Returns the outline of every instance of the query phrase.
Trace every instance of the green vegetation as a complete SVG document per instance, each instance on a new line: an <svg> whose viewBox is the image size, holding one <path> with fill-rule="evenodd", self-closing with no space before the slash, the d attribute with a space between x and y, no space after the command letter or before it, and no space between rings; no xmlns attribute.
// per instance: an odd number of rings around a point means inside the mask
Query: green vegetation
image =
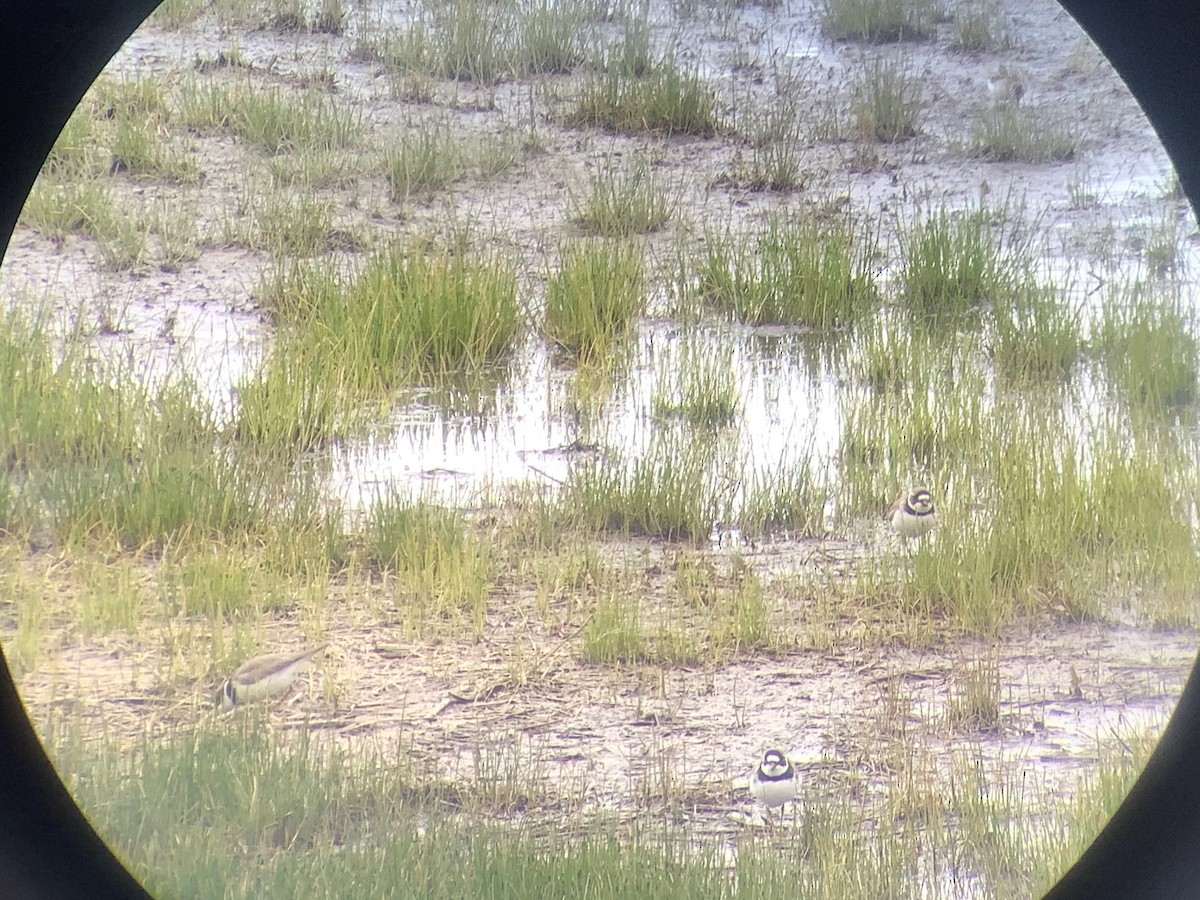
<svg viewBox="0 0 1200 900"><path fill-rule="evenodd" d="M145 203L122 199L121 183L130 178L140 185L152 180L174 186L198 184L200 172L189 145L174 138L163 139L173 120L167 90L155 78L135 81L101 77L69 119L48 158L23 210L21 221L57 243L73 234L95 239L102 266L116 271L132 268L152 259L165 268L176 267L182 259L195 258L195 250L181 245L196 244L195 225L175 201L162 201L149 208Z"/></svg>
<svg viewBox="0 0 1200 900"><path fill-rule="evenodd" d="M593 57L592 64L598 70L615 73L632 78L640 78L648 74L657 65L652 53L650 25L648 18L643 13L633 17L626 16L620 39L601 48Z"/></svg>
<svg viewBox="0 0 1200 900"><path fill-rule="evenodd" d="M564 799L545 793L532 762L504 738L482 743L465 787L422 778L414 763L372 750L355 753L319 742L302 730L298 740L286 741L264 723L248 719L143 737L133 752L108 738L86 741L80 729L57 723L48 736L53 757L90 817L156 896L185 890L198 896L223 896L230 888L264 897L342 897L351 884L355 896L405 897L419 872L422 894L436 896L554 897L572 893L588 882L597 898L727 898L736 884L755 884L756 897L846 897L831 881L833 871L854 881L857 896L917 896L941 876L948 884L937 896L954 896L961 887L937 862L957 852L957 875L1006 893L1039 894L1073 860L1119 803L1149 753L1149 743L1101 748L1099 771L1080 782L1068 803L1015 788L1020 776L998 767L985 771L966 753L953 757L941 781L931 786L920 774L927 758L910 759L893 786L866 799L866 810L819 782L805 782L801 799L806 815L796 828L778 828L770 841L747 835L732 868L718 844L697 841L677 823L684 786L663 767L646 774L639 828L600 819L574 833L540 824L536 813L551 809L559 817ZM908 821L916 816L922 827L874 830L871 821ZM521 810L519 823L487 820L508 810ZM1042 825L1053 812L1055 825Z"/></svg>
<svg viewBox="0 0 1200 900"><path fill-rule="evenodd" d="M583 62L585 56L582 35L587 4L580 2L551 2L547 0L531 0L519 21L516 52L517 68L525 75L550 74L567 75Z"/></svg>
<svg viewBox="0 0 1200 900"><path fill-rule="evenodd" d="M279 88L258 89L243 81L227 84L216 82L188 81L181 87L180 116L183 124L192 128L209 128L226 130L244 139L265 153L272 154L309 149L345 149L358 145L365 133L360 111L331 95L317 91L295 93Z"/></svg>
<svg viewBox="0 0 1200 900"><path fill-rule="evenodd" d="M114 216L114 211L110 185L104 180L74 181L61 181L57 178L44 176L36 182L22 212L22 222L49 238L59 240L71 233L94 236L108 231Z"/></svg>
<svg viewBox="0 0 1200 900"><path fill-rule="evenodd" d="M1001 689L999 665L993 658L970 665L957 674L951 693L950 703L946 713L947 726L953 729L982 733L996 732L1000 729Z"/></svg>
<svg viewBox="0 0 1200 900"><path fill-rule="evenodd" d="M801 132L803 121L796 99L781 99L765 110L752 108L745 113L746 120L739 128L751 142L748 161L739 153L731 170L723 175L718 183L726 183L757 191L789 192L803 188L805 181L804 172L805 156ZM818 126L812 129L819 132L822 128Z"/></svg>
<svg viewBox="0 0 1200 900"><path fill-rule="evenodd" d="M585 81L577 100L564 116L564 123L577 127L594 127L626 134L657 132L708 137L717 134L722 128L715 94L697 72L684 72L672 59L655 64L641 77L630 76L621 66L599 71Z"/></svg>
<svg viewBox="0 0 1200 900"><path fill-rule="evenodd" d="M266 446L303 452L361 432L368 424L364 408L373 384L363 385L359 380L362 374L351 362L338 360L338 348L316 344L301 331L288 329L281 333L264 365L241 387L236 432L241 438Z"/></svg>
<svg viewBox="0 0 1200 900"><path fill-rule="evenodd" d="M887 48L843 48L854 61L832 79L802 54L769 57L747 30L782 23L779 3L681 1L652 11L634 0L432 0L402 22L347 0L167 0L152 27L232 36L197 57L99 80L66 125L22 214L0 316L0 614L7 656L50 747L87 811L155 892L204 896L899 897L1032 894L1045 888L1096 831L1145 758L1149 737L1124 733L1086 762L1089 783L1031 788L1003 736L1038 723L1044 695L1102 705L1129 683L1061 664L1063 685L1009 681L1015 645L1031 634L1071 643L1074 625L1188 629L1200 624L1196 425L1200 345L1190 297L1189 214L1176 195L1124 195L1050 165L1039 172L1088 214L994 202L1008 170L983 166L969 189L926 176L949 155L1034 162L1068 158L1079 138L1051 127L1015 87L950 136L945 96L926 125L922 81ZM950 10L925 0L826 0L822 25L833 39L883 42L941 37L921 54L945 55L978 95L1012 34L997 4L970 0ZM830 755L805 761L801 804L760 829L739 784L774 716L760 689L801 672L803 703L823 703L822 667L880 695L802 739ZM205 715L215 686L242 659L303 641L330 642L328 654L290 696L222 718ZM894 497L923 486L939 510L931 534L903 541L882 517ZM893 668L867 671L854 660L890 660L892 649L925 651L955 674L919 685Z"/></svg>
<svg viewBox="0 0 1200 900"><path fill-rule="evenodd" d="M149 21L156 25L168 29L177 29L190 24L197 20L203 13L206 6L205 0L163 0L151 15Z"/></svg>
<svg viewBox="0 0 1200 900"><path fill-rule="evenodd" d="M585 198L575 200L572 219L586 231L600 235L625 237L659 230L669 221L678 203L678 191L663 183L663 178L655 174L646 160L640 159L622 169L608 167L590 178L590 190Z"/></svg>
<svg viewBox="0 0 1200 900"><path fill-rule="evenodd" d="M1177 579L1197 570L1197 553L1190 540L1186 508L1175 500L1181 487L1172 472L1175 451L1164 443L1139 442L1134 464L1127 464L1123 442L1110 424L1094 435L1091 471L1084 469L1068 437L1053 445L1034 436L1040 420L1011 413L1004 417L1005 433L989 440L994 457L983 461L991 478L990 507L1036 510L1036 515L984 520L948 517L939 523L938 541L918 556L906 592L907 602L942 609L971 628L994 628L1015 611L1027 612L1053 598L1053 610L1072 619L1102 618L1106 593L1140 582L1157 585L1164 598L1180 591Z"/></svg>
<svg viewBox="0 0 1200 900"><path fill-rule="evenodd" d="M77 178L91 174L99 174L104 169L102 155L97 150L101 127L96 118L93 104L81 103L73 112L60 133L43 166L43 175L69 175Z"/></svg>
<svg viewBox="0 0 1200 900"><path fill-rule="evenodd" d="M331 438L344 437L356 429L365 403L390 389L418 381L480 372L505 364L515 349L522 321L514 275L509 265L495 256L435 251L398 244L373 256L353 278L330 264L297 265L280 270L264 288L264 300L284 330L264 368L244 387L238 433L269 445L277 442L304 450Z"/></svg>
<svg viewBox="0 0 1200 900"><path fill-rule="evenodd" d="M642 626L640 606L615 595L606 594L597 599L595 608L585 627L583 649L584 659L590 662L603 664L660 662L665 663L685 663L694 659L696 647L680 648L680 633L671 631L666 624L650 634Z"/></svg>
<svg viewBox="0 0 1200 900"><path fill-rule="evenodd" d="M373 155L369 153L364 156L352 155L334 148L305 149L269 158L267 167L273 187L313 192L326 189L342 189L353 188L373 167Z"/></svg>
<svg viewBox="0 0 1200 900"><path fill-rule="evenodd" d="M98 117L108 125L107 145L111 155L109 173L124 173L141 179L174 182L195 182L199 174L197 164L186 148L175 141L163 141L163 133L168 131L172 116L170 103L164 87L156 80L120 81L101 79L93 86L91 93L93 115Z"/></svg>
<svg viewBox="0 0 1200 900"><path fill-rule="evenodd" d="M954 36L951 45L956 49L970 53L984 52L1008 47L1009 39L1001 5L991 0L974 0L958 7L954 14Z"/></svg>
<svg viewBox="0 0 1200 900"><path fill-rule="evenodd" d="M1079 310L1069 306L1055 286L1026 283L993 304L995 334L994 355L997 372L1011 382L1030 383L1064 381L1074 374L1084 350Z"/></svg>
<svg viewBox="0 0 1200 900"><path fill-rule="evenodd" d="M385 382L404 381L411 366L428 374L480 366L504 360L513 351L522 321L512 267L495 254L445 251L398 243L371 257L356 278L342 275L326 266L298 267L277 285L271 308L282 322L312 329L326 344L345 351L344 360L360 360L365 382L369 369L380 373Z"/></svg>
<svg viewBox="0 0 1200 900"><path fill-rule="evenodd" d="M551 276L547 288L545 331L548 338L574 358L585 361L607 358L612 352L614 345L627 337L636 325L636 319L645 307L644 260L642 248L635 244L613 244L596 241L589 241L563 247L561 268Z"/></svg>
<svg viewBox="0 0 1200 900"><path fill-rule="evenodd" d="M661 371L653 403L654 415L665 418L678 417L696 427L715 428L732 424L739 414L740 406L735 368L731 350L699 342L688 342L683 344L677 359L671 359L672 366Z"/></svg>
<svg viewBox="0 0 1200 900"><path fill-rule="evenodd" d="M393 202L402 203L411 198L426 199L465 177L492 178L514 165L521 159L522 151L513 139L505 138L488 142L467 142L454 138L445 127L439 126L406 134L396 143L389 145L384 154L384 172Z"/></svg>
<svg viewBox="0 0 1200 900"><path fill-rule="evenodd" d="M311 31L318 33L324 33L334 35L340 35L344 33L347 24L348 14L344 0L321 0L319 6L314 12L309 25Z"/></svg>
<svg viewBox="0 0 1200 900"><path fill-rule="evenodd" d="M1142 282L1115 286L1106 300L1095 340L1095 351L1104 365L1111 387L1124 398L1140 407L1161 410L1193 406L1197 398L1197 375L1200 358L1194 314L1182 296L1172 287L1156 291Z"/></svg>
<svg viewBox="0 0 1200 900"><path fill-rule="evenodd" d="M463 148L442 129L437 128L404 135L398 144L389 147L386 153L386 176L393 201L402 202L412 196L428 195L444 188L465 175L468 165Z"/></svg>
<svg viewBox="0 0 1200 900"><path fill-rule="evenodd" d="M971 149L976 156L992 161L1017 161L1035 163L1051 161L1066 161L1074 158L1078 150L1079 140L1069 127L1028 111L1014 102L992 105L982 113L973 125Z"/></svg>
<svg viewBox="0 0 1200 900"><path fill-rule="evenodd" d="M853 111L858 133L863 137L886 143L895 143L917 135L921 106L921 85L919 80L908 72L903 63L889 63L874 61L866 65L853 87Z"/></svg>
<svg viewBox="0 0 1200 900"><path fill-rule="evenodd" d="M780 532L796 537L821 537L825 535L825 508L828 497L828 487L804 466L780 466L777 471L755 472L746 487L746 494L738 515L738 523L743 533L752 538Z"/></svg>
<svg viewBox="0 0 1200 900"><path fill-rule="evenodd" d="M633 536L645 536L702 543L708 540L717 522L726 515L732 493L720 475L722 459L718 447L686 440L667 433L656 439L645 454L631 460L609 456L573 469L571 478L564 487L563 505L577 523L578 527Z"/></svg>
<svg viewBox="0 0 1200 900"><path fill-rule="evenodd" d="M1186 267L1186 258L1185 243L1187 237L1177 217L1169 212L1161 218L1151 222L1146 232L1142 246L1142 252L1146 268L1152 277L1161 277L1171 275L1180 275Z"/></svg>
<svg viewBox="0 0 1200 900"><path fill-rule="evenodd" d="M825 0L822 22L825 33L834 40L855 40L877 43L926 40L933 36L937 9L932 0Z"/></svg>
<svg viewBox="0 0 1200 900"><path fill-rule="evenodd" d="M870 313L879 302L872 269L874 246L869 234L844 221L824 225L811 218L791 223L774 218L755 244L746 234L708 234L704 259L700 264L700 292L720 310L747 324L795 323L824 328L850 323Z"/></svg>
<svg viewBox="0 0 1200 900"><path fill-rule="evenodd" d="M156 387L147 386L129 369L118 368L98 377L88 374L88 359L73 351L61 357L44 325L10 310L3 320L0 368L12 389L0 414L8 424L3 454L23 471L19 480L8 479L9 522L24 529L49 530L59 541L95 542L141 551L183 540L237 540L251 533L267 536L282 521L291 521L299 533L319 527L313 495L302 493L283 468L251 458L236 460L215 450L218 428L187 381ZM290 509L280 507L284 495L294 496Z"/></svg>
<svg viewBox="0 0 1200 900"><path fill-rule="evenodd" d="M852 397L847 405L837 458L842 475L836 487L840 515L871 513L880 516L902 485L913 481L941 483L945 472L968 466L982 442L990 437L984 430L987 419L984 395L985 377L961 349L948 358L934 362L920 355L929 345L919 340L907 344L897 343L893 352L899 356L914 354L894 369L915 376L890 389L873 395Z"/></svg>
<svg viewBox="0 0 1200 900"><path fill-rule="evenodd" d="M935 540L921 543L901 593L903 605L914 616L939 615L970 631L994 631L1018 615L1053 614L1074 620L1104 618L1109 598L1142 584L1158 599L1142 608L1147 618L1175 620L1192 615L1180 598L1180 583L1200 562L1192 542L1182 452L1175 439L1154 430L1124 437L1123 412L1110 413L1068 426L1061 398L1023 394L1020 401L987 401L984 374L970 346L947 354L945 345L917 335L910 344L892 343L893 366L867 365L879 393L866 396L848 410L839 454L838 513L884 509L897 484L930 483L947 500L940 508ZM1063 377L1061 351L1067 343L1072 363L1080 351L1076 335L1041 358L1030 351L1017 371L1023 378ZM994 510L1028 510L1027 515L1002 516ZM947 355L932 360L931 351Z"/></svg>
<svg viewBox="0 0 1200 900"><path fill-rule="evenodd" d="M383 41L369 42L361 34L358 55L383 61L397 84L404 85L397 96L412 96L414 86L424 85L417 93L429 91L431 79L448 79L488 86L510 78L569 74L585 60L585 49L582 33L589 6L583 2L550 3L540 0L514 5L488 0L440 0L425 7L416 21L398 34L388 35Z"/></svg>
<svg viewBox="0 0 1200 900"><path fill-rule="evenodd" d="M199 179L200 172L190 142L179 141L170 131L175 121L172 95L165 83L153 78L130 80L102 76L92 87L65 125L43 168L43 181L49 179L64 188L80 188L85 181L97 185L96 178L119 175L143 181L193 184Z"/></svg>
<svg viewBox="0 0 1200 900"><path fill-rule="evenodd" d="M247 228L243 238L235 232L230 235L233 243L239 239L250 246L266 250L271 255L277 257L310 257L324 254L347 241L348 236L333 225L334 208L330 201L315 198L306 192L295 192L285 189L251 193Z"/></svg>
<svg viewBox="0 0 1200 900"><path fill-rule="evenodd" d="M510 74L512 70L511 44L513 32L512 7L492 0L447 0L430 6L424 21L419 21L401 41L390 64L413 70L424 70L437 77L491 84Z"/></svg>
<svg viewBox="0 0 1200 900"><path fill-rule="evenodd" d="M705 661L722 660L784 649L779 630L775 627L760 579L743 563L735 558L727 571L683 551L675 558L674 585L679 601L668 608L624 596L633 586L619 576L610 575L600 587L593 610L584 628L581 656L590 663L608 664L694 665Z"/></svg>
<svg viewBox="0 0 1200 900"><path fill-rule="evenodd" d="M364 532L365 562L396 575L395 593L407 619L419 630L430 614L445 616L459 609L471 611L477 635L482 633L486 605L493 576L489 545L469 532L456 513L422 503L409 503L395 497L386 497L373 505Z"/></svg>
<svg viewBox="0 0 1200 900"><path fill-rule="evenodd" d="M900 234L902 261L900 280L905 305L917 317L936 320L958 317L994 302L1008 300L1014 292L1028 290L1028 249L1011 228L1005 230L1007 210L995 211L983 205L957 213L937 210L916 220L910 229Z"/></svg>

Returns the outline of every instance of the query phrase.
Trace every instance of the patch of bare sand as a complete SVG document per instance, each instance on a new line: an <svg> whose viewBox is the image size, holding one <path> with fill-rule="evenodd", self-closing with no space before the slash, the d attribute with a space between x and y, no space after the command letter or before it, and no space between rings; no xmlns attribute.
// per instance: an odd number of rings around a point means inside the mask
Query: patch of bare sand
<svg viewBox="0 0 1200 900"><path fill-rule="evenodd" d="M431 629L442 636L422 639L403 632L386 598L344 596L327 602L320 638L332 643L291 692L269 704L268 721L283 732L303 728L346 747L380 751L421 776L471 792L484 780L506 777L536 793L540 806L631 815L641 808L670 805L683 809L698 829L722 834L738 827L728 817L748 803L739 781L766 747L779 746L790 752L806 777L836 793L852 783L884 787L900 765L923 759L931 787L966 756L1037 791L1070 794L1078 774L1096 763L1098 747L1162 726L1176 701L1195 657L1198 635L1192 630L1164 632L1106 623L1060 624L1044 621L1014 625L995 638L940 638L920 648L858 640L824 650L797 649L771 656L751 655L703 666L599 665L582 660L586 604L565 615L538 616L529 597L494 596L481 638L455 636L443 626ZM43 727L61 713L101 734L134 741L148 731L186 726L209 714L219 675L189 680L171 672L168 657L144 636L68 642L20 680L19 688L35 721ZM963 696L966 671L990 666L999 687L998 719L980 727L951 714ZM280 616L263 633L273 652L299 648L310 641L297 622ZM648 571L666 571L672 549L644 543L622 549L645 559ZM778 626L788 631L788 601L776 596L771 612ZM813 566L814 549L801 543L792 567ZM778 568L785 551L775 544L763 560ZM803 628L790 627L797 646L803 646Z"/></svg>

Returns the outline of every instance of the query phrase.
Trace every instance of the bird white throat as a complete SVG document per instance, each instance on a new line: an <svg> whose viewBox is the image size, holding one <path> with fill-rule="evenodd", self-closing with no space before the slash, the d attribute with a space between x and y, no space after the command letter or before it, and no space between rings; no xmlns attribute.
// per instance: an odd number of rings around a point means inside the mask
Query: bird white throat
<svg viewBox="0 0 1200 900"><path fill-rule="evenodd" d="M314 656L326 648L327 644L322 645L294 654L273 654L256 657L244 663L224 682L218 701L222 711L226 712L241 704L258 701L287 690L292 685L303 666Z"/></svg>
<svg viewBox="0 0 1200 900"><path fill-rule="evenodd" d="M750 791L754 799L768 807L778 807L795 798L797 794L797 779L795 770L782 752L773 748L765 753L762 760L750 779Z"/></svg>
<svg viewBox="0 0 1200 900"><path fill-rule="evenodd" d="M936 522L936 514L932 497L929 491L922 489L896 500L889 509L887 517L895 531L905 539L921 537L930 531Z"/></svg>

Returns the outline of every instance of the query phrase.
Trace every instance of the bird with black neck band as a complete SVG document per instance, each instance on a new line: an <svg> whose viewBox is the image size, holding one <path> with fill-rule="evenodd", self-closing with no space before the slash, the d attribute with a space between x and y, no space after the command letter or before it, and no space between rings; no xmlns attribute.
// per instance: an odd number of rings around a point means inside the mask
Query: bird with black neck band
<svg viewBox="0 0 1200 900"><path fill-rule="evenodd" d="M798 776L794 768L783 751L776 749L769 749L764 754L759 764L750 777L749 788L752 797L766 808L768 821L770 822L770 811L795 799L798 792Z"/></svg>
<svg viewBox="0 0 1200 900"><path fill-rule="evenodd" d="M266 699L289 689L296 679L300 671L312 657L326 648L329 644L322 644L316 647L292 654L269 654L253 658L242 664L223 684L216 701L222 712L228 712L238 706Z"/></svg>
<svg viewBox="0 0 1200 900"><path fill-rule="evenodd" d="M885 514L885 518L897 534L906 541L924 536L936 525L936 512L932 494L924 488L902 495L894 502Z"/></svg>

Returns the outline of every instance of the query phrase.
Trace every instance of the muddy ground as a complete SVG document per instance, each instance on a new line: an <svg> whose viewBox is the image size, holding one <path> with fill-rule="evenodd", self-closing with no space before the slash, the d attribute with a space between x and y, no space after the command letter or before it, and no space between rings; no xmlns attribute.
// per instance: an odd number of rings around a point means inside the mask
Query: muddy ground
<svg viewBox="0 0 1200 900"><path fill-rule="evenodd" d="M792 595L768 600L777 619L795 623L796 650L776 656L699 667L608 667L582 663L577 654L586 613L566 605L554 630L532 608L532 598L499 589L490 601L484 637L418 641L396 628L382 584L378 596L334 596L324 604L319 630L332 647L313 677L268 712L279 729L312 728L340 742L397 749L416 769L466 783L478 776L480 750L525 764L546 793L575 808L638 809L667 780L699 828L730 832L746 799L736 781L768 745L789 749L810 779L833 789L853 777L885 782L897 735L926 752L932 780L951 757L973 756L1066 794L1097 759L1097 746L1162 727L1196 655L1195 630L1149 631L1115 611L1109 622L1023 621L992 640L943 635L919 647L863 638L855 621L834 621L828 646L813 647L804 632L814 613ZM393 205L380 178L358 182L338 222L374 237L445 229L450 205L485 229L493 224L525 261L533 284L566 220L570 197L601 164L643 148L657 153L661 170L690 180L681 219L751 226L786 204L847 201L884 222L926 203L960 206L984 195L1020 197L1055 240L1063 259L1085 260L1084 293L1136 261L1139 235L1154 215L1187 215L1177 200L1165 198L1171 174L1152 130L1123 85L1064 12L1051 2L1012 0L1003 5L1014 46L979 55L949 52L945 40L882 49L830 43L820 35L814 2L736 10L735 21L702 16L672 27L729 104L766 102L775 90L799 91L812 102L844 104L851 68L865 53L904 54L922 77L925 114L917 139L869 147L875 162L864 172L859 142L809 140L804 191L785 197L716 185L746 146L733 139L616 137L562 128L541 115L536 126L549 152L494 183L460 185L430 204ZM212 246L179 270L105 271L90 241L71 237L60 247L22 226L12 240L2 271L6 294L48 298L86 317L118 317L123 327L99 340L152 366L188 365L210 373L213 396L221 396L259 356L270 333L254 296L266 258L244 247ZM234 34L204 19L177 32L144 26L113 61L112 70L128 75L170 75L237 43L262 82L292 84L321 68L334 70L339 93L358 98L373 129L384 134L452 115L458 127L493 136L520 122L531 100L528 84L440 84L434 104L417 107L395 101L380 66L351 59L354 36L282 35L268 30ZM144 634L84 639L64 630L46 660L20 678L33 719L44 723L58 708L130 736L197 716L216 683L212 677L181 685L164 672L161 646ZM1057 164L984 163L962 152L967 113L990 102L988 81L1001 65L1019 67L1030 85L1022 102L1076 125L1082 141L1078 159ZM230 214L246 184L243 158L232 137L193 136L205 180L198 189L123 183L129 198L187 194L203 231ZM835 580L840 556L888 539L873 533L818 541L768 542L736 551L766 576L813 569ZM983 731L951 724L946 713L964 670L994 664L1001 687L1000 725ZM264 643L279 651L304 644L313 624L283 614L263 630ZM636 544L616 549L645 570L649 591L670 560L671 547ZM56 564L51 550L28 561L33 569ZM652 239L668 257L672 232ZM730 61L748 56L756 63L731 70Z"/></svg>

